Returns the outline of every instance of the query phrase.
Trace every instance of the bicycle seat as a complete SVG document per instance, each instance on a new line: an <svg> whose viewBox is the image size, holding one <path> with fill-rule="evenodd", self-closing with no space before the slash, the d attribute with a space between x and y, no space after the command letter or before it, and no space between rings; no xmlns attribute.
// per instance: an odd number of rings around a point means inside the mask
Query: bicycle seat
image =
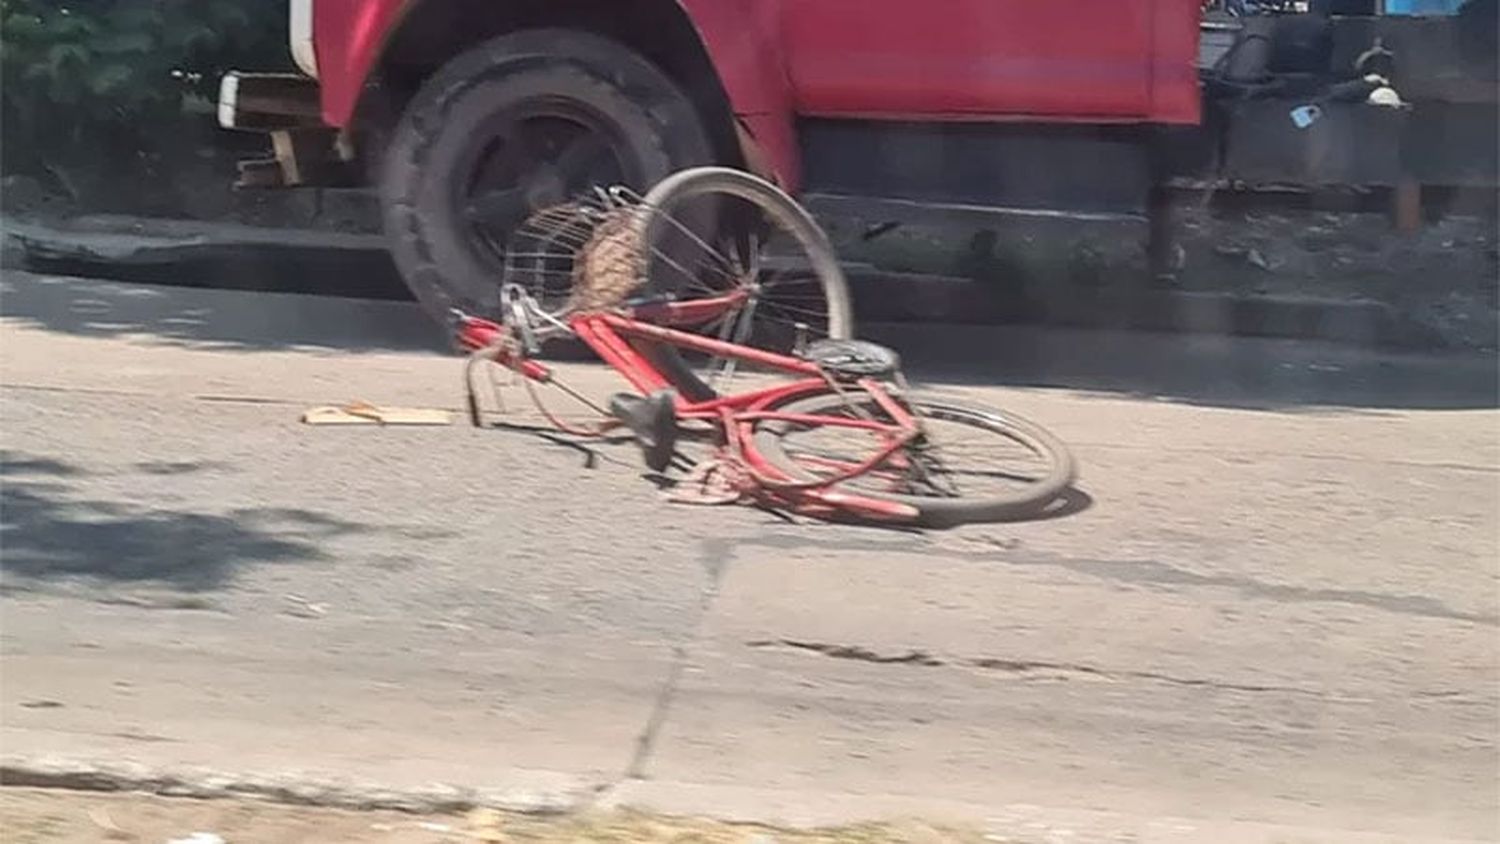
<svg viewBox="0 0 1500 844"><path fill-rule="evenodd" d="M609 407L611 414L628 428L641 446L647 467L656 472L664 471L671 462L678 433L674 405L675 393L669 389L662 389L648 396L618 393L611 397Z"/></svg>
<svg viewBox="0 0 1500 844"><path fill-rule="evenodd" d="M821 339L810 343L802 356L831 374L845 378L855 378L891 375L896 372L900 363L899 355L891 349L869 341L850 339Z"/></svg>

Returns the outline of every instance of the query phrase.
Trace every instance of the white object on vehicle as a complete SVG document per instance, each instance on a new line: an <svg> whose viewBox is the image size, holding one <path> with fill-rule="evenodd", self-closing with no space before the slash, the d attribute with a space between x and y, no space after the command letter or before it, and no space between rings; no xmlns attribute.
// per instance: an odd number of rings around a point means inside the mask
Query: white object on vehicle
<svg viewBox="0 0 1500 844"><path fill-rule="evenodd" d="M289 46L294 61L303 72L315 79L319 76L314 40L314 0L291 0L289 12Z"/></svg>
<svg viewBox="0 0 1500 844"><path fill-rule="evenodd" d="M220 126L225 129L235 129L238 100L240 76L238 72L230 71L221 78L217 111L217 118Z"/></svg>

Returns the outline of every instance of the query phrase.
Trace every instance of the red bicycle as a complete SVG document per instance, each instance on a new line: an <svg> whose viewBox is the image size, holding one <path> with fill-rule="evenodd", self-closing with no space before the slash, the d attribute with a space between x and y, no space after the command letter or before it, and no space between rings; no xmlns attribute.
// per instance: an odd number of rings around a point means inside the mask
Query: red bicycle
<svg viewBox="0 0 1500 844"><path fill-rule="evenodd" d="M528 383L555 383L553 370L533 357L548 339L576 337L629 382L638 393L614 396L600 426L583 430L548 414L555 425L574 433L596 434L623 425L640 441L650 468L661 473L671 465L684 430L712 432L717 456L696 464L686 483L698 485L701 499L721 501L748 499L805 514L932 526L1016 518L1034 514L1058 499L1074 478L1074 462L1064 444L1041 427L1006 412L912 391L901 373L897 354L881 346L852 339L848 290L828 239L806 213L774 185L739 171L700 167L671 176L642 198L617 187L539 214L519 230L508 246L499 321L455 313L458 343L470 353L470 406L479 421L472 368L488 361L517 372ZM737 371L779 375L778 381L736 392L726 390Z"/></svg>

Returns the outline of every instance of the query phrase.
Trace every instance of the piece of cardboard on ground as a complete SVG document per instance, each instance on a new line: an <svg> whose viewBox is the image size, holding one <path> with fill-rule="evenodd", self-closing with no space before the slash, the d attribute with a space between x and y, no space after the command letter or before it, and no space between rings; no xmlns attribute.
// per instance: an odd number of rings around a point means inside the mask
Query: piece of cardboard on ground
<svg viewBox="0 0 1500 844"><path fill-rule="evenodd" d="M449 425L452 421L451 413L447 410L426 408L382 407L363 402L354 402L341 406L323 406L310 409L303 414L302 422L313 425Z"/></svg>

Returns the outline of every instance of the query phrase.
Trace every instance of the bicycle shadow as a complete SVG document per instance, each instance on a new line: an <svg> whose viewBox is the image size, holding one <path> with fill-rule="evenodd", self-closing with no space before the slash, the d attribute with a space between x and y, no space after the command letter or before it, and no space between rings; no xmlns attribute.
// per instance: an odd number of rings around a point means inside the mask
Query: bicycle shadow
<svg viewBox="0 0 1500 844"><path fill-rule="evenodd" d="M618 455L622 446L638 458L640 445L630 433L606 434L595 437L587 437L560 431L543 422L524 422L486 418L480 420L479 428L535 437L551 445L577 452L583 457L582 469L596 470L602 462L616 466L641 468L639 463ZM747 497L742 503L760 510L788 524L798 524L805 520L871 528L902 533L920 534L930 530L947 530L978 522L961 520L950 523L922 526L884 522L838 511L826 516L807 516L770 501ZM1050 521L1076 515L1091 508L1096 501L1089 493L1075 486L1069 486L1042 507L1002 518L983 520L989 524L1006 524ZM697 457L678 449L668 471L660 472L644 469L638 477L654 487L657 492L669 495L686 489L693 481L692 473L708 455ZM705 432L683 432L678 444L691 447L694 452L712 448L712 438Z"/></svg>
<svg viewBox="0 0 1500 844"><path fill-rule="evenodd" d="M597 469L601 462L619 466L631 466L630 462L606 452L594 445L613 446L633 444L634 440L628 435L606 435L598 437L584 437L559 431L546 423L519 422L485 418L477 427L483 430L531 436L549 445L579 453L583 460L582 468L589 470Z"/></svg>
<svg viewBox="0 0 1500 844"><path fill-rule="evenodd" d="M1069 486L1060 493L1058 497L1044 507L1034 513L1006 519L999 520L1000 523L1014 523L1050 521L1076 515L1094 507L1095 499L1087 492L1074 486Z"/></svg>

